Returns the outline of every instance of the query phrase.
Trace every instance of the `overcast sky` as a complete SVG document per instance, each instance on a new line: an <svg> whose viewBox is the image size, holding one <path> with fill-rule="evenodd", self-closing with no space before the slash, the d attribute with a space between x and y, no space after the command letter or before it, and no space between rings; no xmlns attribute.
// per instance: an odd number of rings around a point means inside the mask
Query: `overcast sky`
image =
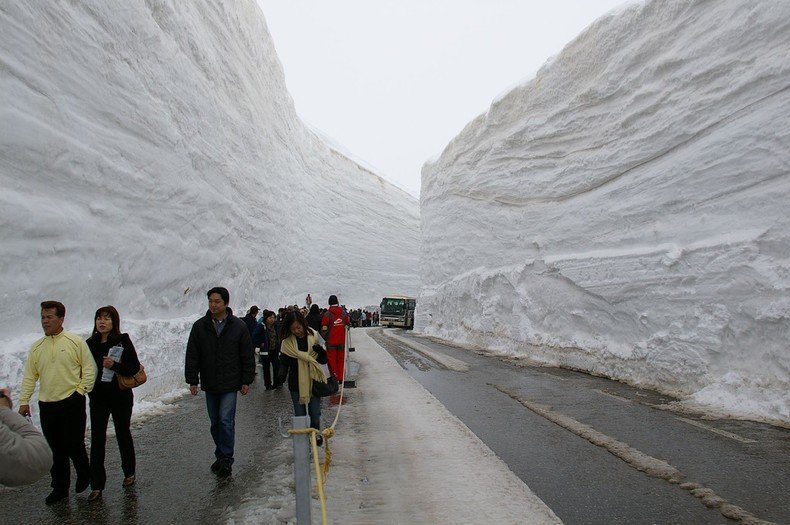
<svg viewBox="0 0 790 525"><path fill-rule="evenodd" d="M486 110L495 98L534 73L551 56L556 54L587 25L625 0L257 0L267 20L298 113L304 121L324 132L395 184L418 197L420 189L420 172L423 162L439 155L448 142L471 120Z"/></svg>

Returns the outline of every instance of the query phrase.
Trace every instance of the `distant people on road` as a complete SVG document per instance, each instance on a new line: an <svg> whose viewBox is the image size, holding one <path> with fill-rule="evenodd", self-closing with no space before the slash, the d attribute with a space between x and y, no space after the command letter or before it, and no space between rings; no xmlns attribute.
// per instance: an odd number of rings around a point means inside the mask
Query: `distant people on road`
<svg viewBox="0 0 790 525"><path fill-rule="evenodd" d="M211 425L211 434L215 444L215 461L211 466L211 471L223 478L231 475L234 458L235 434L235 419L237 392L246 395L255 376L255 365L254 352L250 335L245 322L233 315L229 303L229 291L222 287L214 287L207 292L208 308L207 314L193 324L187 344L185 360L185 379L192 395L197 395L200 387L205 393L207 409Z"/></svg>
<svg viewBox="0 0 790 525"><path fill-rule="evenodd" d="M281 346L280 369L277 379L277 384L283 384L287 379L296 417L310 414L310 427L320 430L320 421L321 409L320 398L312 395L312 381L326 382L327 378L319 365L327 363L327 352L320 346L317 333L310 328L301 313L297 311L288 314L284 321L282 331L280 335L282 342ZM318 439L319 447L324 441L319 434Z"/></svg>
<svg viewBox="0 0 790 525"><path fill-rule="evenodd" d="M329 308L324 314L321 325L321 333L326 341L326 348L328 359L328 365L330 370L341 383L344 377L345 350L346 334L346 327L349 323L349 315L339 306L339 302L336 295L331 295L328 300Z"/></svg>
<svg viewBox="0 0 790 525"><path fill-rule="evenodd" d="M312 304L313 304L311 295L312 294L308 293L305 300L307 308L311 308Z"/></svg>
<svg viewBox="0 0 790 525"><path fill-rule="evenodd" d="M93 334L86 341L99 371L94 387L90 394L91 447L90 454L91 491L87 501L94 501L101 498L106 483L105 456L107 426L111 415L121 458L121 466L124 476L122 486L127 487L135 483L136 460L133 440L130 425L134 401L132 389L123 390L119 388L117 375L131 376L140 371L140 363L134 346L128 334L121 332L119 313L112 305L100 307L95 313Z"/></svg>
<svg viewBox="0 0 790 525"><path fill-rule="evenodd" d="M252 305L249 309L246 314L242 319L247 327L250 335L251 337L257 325L257 316L259 309L256 305Z"/></svg>
<svg viewBox="0 0 790 525"><path fill-rule="evenodd" d="M13 487L33 483L45 475L53 465L53 455L45 437L23 416L12 411L13 407L10 389L0 389L0 484Z"/></svg>
<svg viewBox="0 0 790 525"><path fill-rule="evenodd" d="M58 301L43 301L41 305L41 323L45 336L33 344L26 362L21 385L19 413L25 417L31 414L29 403L35 389L36 382L39 382L39 406L42 431L53 453L53 464L50 471L52 492L44 499L48 506L68 497L71 470L69 461L73 462L77 475L75 490L78 494L87 489L90 483L90 472L89 461L85 445L86 413L86 395L93 389L97 372L95 363L88 347L83 339L63 329L66 307Z"/></svg>

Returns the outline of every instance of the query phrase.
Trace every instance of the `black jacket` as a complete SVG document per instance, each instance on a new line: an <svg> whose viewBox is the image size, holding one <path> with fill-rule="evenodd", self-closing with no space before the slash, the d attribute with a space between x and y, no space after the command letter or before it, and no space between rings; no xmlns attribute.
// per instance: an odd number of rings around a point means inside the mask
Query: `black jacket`
<svg viewBox="0 0 790 525"><path fill-rule="evenodd" d="M128 334L124 333L116 336L110 336L107 342L101 343L101 334L93 334L86 342L97 366L96 382L94 388L89 395L92 399L98 396L115 395L132 395L132 389L120 390L117 381L117 375L132 376L140 370L140 363L135 348ZM103 358L108 355L110 348L120 344L123 348L120 362L115 362L111 368L116 374L109 383L101 381L103 366Z"/></svg>
<svg viewBox="0 0 790 525"><path fill-rule="evenodd" d="M279 354L279 365L277 378L275 380L275 385L278 386L284 383L287 377L289 391L296 392L299 390L298 383L299 378L298 363L298 359L289 356L283 353ZM320 364L327 364L328 360L326 350L321 346L316 344L313 348L317 352L316 361ZM301 339L296 338L298 351L307 352L308 339L306 337Z"/></svg>
<svg viewBox="0 0 790 525"><path fill-rule="evenodd" d="M233 315L229 307L224 328L219 336L217 335L210 312L193 324L187 345L185 361L185 381L191 385L200 384L202 390L213 393L225 393L239 390L242 385L249 385L254 381L255 373L254 352L249 332L244 321Z"/></svg>

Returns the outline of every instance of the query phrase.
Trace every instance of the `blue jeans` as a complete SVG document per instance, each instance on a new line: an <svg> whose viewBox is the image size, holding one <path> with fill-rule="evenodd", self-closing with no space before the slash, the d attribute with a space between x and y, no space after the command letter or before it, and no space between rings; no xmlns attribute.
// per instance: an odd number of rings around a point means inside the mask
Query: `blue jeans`
<svg viewBox="0 0 790 525"><path fill-rule="evenodd" d="M299 404L299 395L298 391L290 391L291 396L294 408L295 416L305 416L309 411L310 421L310 426L316 430L320 430L321 401L320 397L312 396L305 410L305 405Z"/></svg>
<svg viewBox="0 0 790 525"><path fill-rule="evenodd" d="M216 446L215 455L217 459L227 459L231 465L233 460L235 437L235 419L237 392L219 393L221 394L206 392L206 400L208 413L211 424L210 431Z"/></svg>

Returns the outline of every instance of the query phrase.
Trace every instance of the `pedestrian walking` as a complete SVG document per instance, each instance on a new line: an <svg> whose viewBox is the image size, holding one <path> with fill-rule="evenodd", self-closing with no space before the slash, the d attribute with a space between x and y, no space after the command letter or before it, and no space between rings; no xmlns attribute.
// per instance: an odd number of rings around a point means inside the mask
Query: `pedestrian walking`
<svg viewBox="0 0 790 525"><path fill-rule="evenodd" d="M38 381L39 385L39 406L42 431L53 453L53 464L50 471L52 492L44 500L49 505L68 497L71 473L70 460L73 464L77 475L75 490L78 494L87 489L90 483L90 472L89 461L85 445L86 413L86 395L93 389L97 370L88 346L82 338L63 329L66 309L62 303L55 301L43 301L41 305L41 324L45 335L32 345L25 366L21 385L19 413L25 417L31 414L29 403Z"/></svg>
<svg viewBox="0 0 790 525"><path fill-rule="evenodd" d="M211 434L215 444L215 460L210 469L221 477L228 477L232 472L235 441L235 419L237 392L246 395L255 376L255 365L254 352L249 332L245 323L233 314L229 305L229 291L222 287L214 287L207 292L209 308L205 316L194 323L188 339L185 360L185 379L192 395L197 395L200 388L205 392L208 415L211 423Z"/></svg>
<svg viewBox="0 0 790 525"><path fill-rule="evenodd" d="M266 391L274 388L279 368L280 343L278 334L275 327L276 319L276 314L272 311L268 310L264 310L263 317L261 322L256 329L253 339L253 343L259 342L260 346L261 357L260 361L263 369L263 376Z"/></svg>
<svg viewBox="0 0 790 525"><path fill-rule="evenodd" d="M100 499L106 483L105 455L109 417L112 416L116 438L121 458L121 466L124 476L121 486L126 487L135 484L136 474L136 459L133 440L130 427L134 398L132 389L120 390L117 375L131 376L140 371L140 363L134 346L128 334L120 332L120 320L118 310L109 304L98 309L95 314L93 334L86 341L99 371L94 387L90 394L91 448L90 454L91 492L88 497L88 502Z"/></svg>
<svg viewBox="0 0 790 525"><path fill-rule="evenodd" d="M309 327L313 329L315 332L320 333L321 329L321 325L322 315L319 307L317 304L313 304L310 309L306 317L307 322Z"/></svg>
<svg viewBox="0 0 790 525"><path fill-rule="evenodd" d="M331 295L328 300L329 306L322 319L321 333L326 341L326 347L328 358L328 365L330 370L341 383L344 377L345 353L346 328L349 323L349 315L339 306L339 302L336 295Z"/></svg>
<svg viewBox="0 0 790 525"><path fill-rule="evenodd" d="M247 327L251 337L257 325L257 316L259 309L256 305L252 305L249 309L246 314L242 319Z"/></svg>
<svg viewBox="0 0 790 525"><path fill-rule="evenodd" d="M33 483L45 475L51 469L53 462L52 452L45 438L28 420L18 413L13 412L10 389L0 389L0 484L8 486L18 486Z"/></svg>
<svg viewBox="0 0 790 525"><path fill-rule="evenodd" d="M282 341L281 347L280 366L277 383L282 385L287 379L296 417L309 414L311 427L320 431L320 418L321 412L320 397L312 396L312 385L313 381L327 382L327 378L319 365L327 363L327 355L325 350L319 343L318 334L310 328L301 313L295 311L286 316L280 336ZM319 434L318 439L319 447L324 441Z"/></svg>

